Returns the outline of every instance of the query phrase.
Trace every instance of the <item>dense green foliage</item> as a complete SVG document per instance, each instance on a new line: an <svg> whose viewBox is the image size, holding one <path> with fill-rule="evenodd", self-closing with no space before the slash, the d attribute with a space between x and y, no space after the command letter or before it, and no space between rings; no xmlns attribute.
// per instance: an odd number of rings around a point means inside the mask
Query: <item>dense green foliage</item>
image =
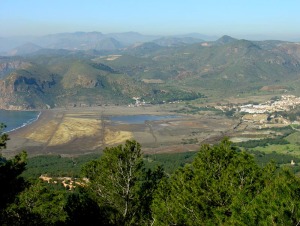
<svg viewBox="0 0 300 226"><path fill-rule="evenodd" d="M66 221L67 215L64 210L67 200L66 196L66 192L64 190L52 189L48 185L41 181L37 181L29 186L17 196L15 200L6 210L5 224L11 225L56 225L61 224Z"/></svg>
<svg viewBox="0 0 300 226"><path fill-rule="evenodd" d="M298 106L295 107L289 111L280 112L280 115L284 117L285 118L289 119L290 121L294 121L298 119L300 116L300 107Z"/></svg>
<svg viewBox="0 0 300 226"><path fill-rule="evenodd" d="M194 100L200 98L205 98L205 96L203 94L194 92L187 92L180 90L174 89L173 87L173 89L166 91L167 90L153 89L151 93L147 95L142 97L145 101L150 103L153 104L160 104L177 101L185 101Z"/></svg>
<svg viewBox="0 0 300 226"><path fill-rule="evenodd" d="M183 107L177 110L173 110L173 112L179 113L190 114L199 114L199 112L206 111L211 111L216 113L217 114L223 114L223 112L222 111L212 107L199 107L189 104L188 104Z"/></svg>
<svg viewBox="0 0 300 226"><path fill-rule="evenodd" d="M87 155L83 155L78 157L69 158L71 157L62 157L58 155L37 156L27 159L27 165L26 169L22 174L22 176L27 179L36 178L43 174L51 176L63 176L80 177L81 167L87 162L97 158L101 155L99 154L91 154Z"/></svg>
<svg viewBox="0 0 300 226"><path fill-rule="evenodd" d="M166 153L159 154L145 155L144 158L145 165L147 168L156 169L154 168L161 165L164 169L167 174L171 174L175 172L179 167L183 167L186 163L191 163L196 156L197 152L185 152L183 153L174 153L170 154Z"/></svg>
<svg viewBox="0 0 300 226"><path fill-rule="evenodd" d="M3 123L0 123L0 158L1 156L1 150L6 148L6 141L10 140L9 139L7 134L2 132L6 127Z"/></svg>
<svg viewBox="0 0 300 226"><path fill-rule="evenodd" d="M267 153L259 151L253 150L247 150L248 153L254 156L255 161L256 161L259 166L263 166L267 164L268 162L272 161L280 166L281 165L283 165L290 164L290 163L292 159L296 162L300 162L300 158L298 157L285 154L276 153L276 152Z"/></svg>
<svg viewBox="0 0 300 226"><path fill-rule="evenodd" d="M102 155L100 154L89 154L71 158L69 157L63 157L56 155L39 156L33 157L27 159L27 165L25 170L21 175L26 179L33 179L38 177L41 175L46 175L55 177L62 176L80 177L81 171L82 166L88 162L98 158ZM143 157L144 163L146 168L155 169L156 166L162 165L166 173L172 173L178 168L183 166L187 163L191 163L193 159L196 155L196 152L185 152L183 153L174 153L170 154L166 153L159 154L145 155Z"/></svg>
<svg viewBox="0 0 300 226"><path fill-rule="evenodd" d="M238 143L236 144L240 147L249 148L259 147L257 146L265 147L269 145L276 144L283 145L288 144L290 143L281 136L274 138L267 138L256 140L251 140L243 142Z"/></svg>
<svg viewBox="0 0 300 226"><path fill-rule="evenodd" d="M289 144L289 141L285 139L285 138L293 132L293 129L289 126L285 127L279 128L273 128L271 129L277 132L279 132L283 135L279 135L273 138L266 138L262 139L252 140L236 143L237 146L247 148L254 148L259 146L261 147L265 147L269 145L282 145Z"/></svg>
<svg viewBox="0 0 300 226"><path fill-rule="evenodd" d="M158 167L156 171L145 170L141 153L140 144L135 141L126 141L125 145L105 149L103 157L98 160L92 161L83 167L84 176L88 178L90 181L88 188L99 204L101 206L109 207L108 210L113 217L111 223L115 225L119 225L146 224L151 220L150 207L152 200L152 194L158 183L164 175L162 169Z"/></svg>
<svg viewBox="0 0 300 226"><path fill-rule="evenodd" d="M99 158L102 154L89 154L71 158L69 157L53 156L49 155L45 156L38 156L27 159L27 165L26 169L21 175L26 179L33 179L39 177L41 174L56 177L61 176L65 176L80 177L81 167L86 163L95 159ZM147 168L153 169L161 164L164 168L165 172L169 174L174 173L179 167L183 167L186 163L191 163L197 154L197 150L193 152L174 153L170 154L168 153L150 154L152 155L146 154L143 158L146 169ZM247 152L254 156L254 158L258 165L261 166L265 165L272 160L277 164L282 165L289 164L292 159L296 162L300 162L300 159L287 154L280 154L275 152L267 153L250 149L247 149ZM298 166L294 166L293 171L298 171Z"/></svg>
<svg viewBox="0 0 300 226"><path fill-rule="evenodd" d="M8 160L2 157L1 150L6 147L6 141L9 139L7 134L1 132L6 127L2 124L0 124L0 225L2 224L1 219L6 216L5 209L8 205L14 201L16 195L22 191L26 187L26 183L23 178L18 176L25 170L26 162L26 154L27 153L23 152L16 156L12 159Z"/></svg>
<svg viewBox="0 0 300 226"><path fill-rule="evenodd" d="M96 159L91 161L95 156L86 156L82 159L78 158L68 159L55 156L50 157L48 162L44 157L34 157L30 167L37 168L27 174L26 178L31 178L30 182L26 182L20 174L25 171L26 161L26 153L22 153L9 160L1 157L0 168L1 191L0 196L0 225L135 225L296 225L300 219L300 181L291 171L284 168L279 168L273 163L267 163L271 157L281 164L285 164L289 162L288 156L274 153L266 154L254 150L251 155L232 145L228 140L224 139L221 143L213 146L203 145L198 152L180 153L175 155L167 154L142 156L140 144L135 141L128 141L123 145L104 149L103 155ZM51 184L38 180L32 180L39 175L37 160L41 160L42 169L57 175L64 175L73 171L73 175L80 176L76 167L83 166L81 172L84 185L72 190L59 184ZM58 161L53 167L57 168L66 163L67 167L60 170L51 169L50 164ZM2 147L4 147L8 137L2 133ZM168 170L168 175L160 165L164 165Z"/></svg>
<svg viewBox="0 0 300 226"><path fill-rule="evenodd" d="M295 224L299 221L300 215L299 189L300 181L288 171L283 170L277 175L276 168L273 164L269 164L262 168L258 167L251 155L243 152L236 152L231 146L230 142L224 140L221 144L214 146L204 145L193 162L180 169L160 184L152 206L155 224L160 225L268 225L291 225Z"/></svg>

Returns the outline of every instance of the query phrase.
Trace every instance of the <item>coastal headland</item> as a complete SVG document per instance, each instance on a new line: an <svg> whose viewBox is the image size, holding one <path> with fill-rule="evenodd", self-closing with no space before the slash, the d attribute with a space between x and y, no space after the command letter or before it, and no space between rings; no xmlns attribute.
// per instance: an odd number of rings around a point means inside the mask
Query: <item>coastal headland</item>
<svg viewBox="0 0 300 226"><path fill-rule="evenodd" d="M174 112L174 107L165 105L154 105L156 106L139 107L117 106L107 106L76 108L59 108L47 110L43 110L38 120L27 126L9 133L10 141L8 142L7 149L3 151L3 155L8 156L13 155L22 150L26 150L30 156L49 154L58 154L64 156L71 156L92 153L99 153L106 147L123 143L126 139L135 139L142 144L144 152L149 153L182 152L197 150L201 142L212 142L219 139L225 135L237 123L232 119L227 119L221 116L211 115L207 112L202 114L192 115L179 114ZM155 121L147 120L143 123L136 124L132 123L127 123L110 120L110 116L125 116L130 116L141 115L174 115L179 116Z"/></svg>

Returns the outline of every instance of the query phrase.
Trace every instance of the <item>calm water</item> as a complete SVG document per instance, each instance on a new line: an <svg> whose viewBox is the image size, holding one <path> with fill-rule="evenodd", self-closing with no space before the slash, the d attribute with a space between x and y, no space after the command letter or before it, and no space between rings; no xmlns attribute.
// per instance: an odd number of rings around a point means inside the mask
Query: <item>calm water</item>
<svg viewBox="0 0 300 226"><path fill-rule="evenodd" d="M125 116L115 116L109 117L109 120L116 122L130 124L142 124L146 122L144 121L157 121L161 120L172 119L180 117L181 116L171 115L160 115L162 116L154 115L129 115Z"/></svg>
<svg viewBox="0 0 300 226"><path fill-rule="evenodd" d="M6 132L14 130L25 126L35 121L39 116L40 112L34 111L12 111L0 110L0 122L5 124L7 126L5 130L4 131Z"/></svg>

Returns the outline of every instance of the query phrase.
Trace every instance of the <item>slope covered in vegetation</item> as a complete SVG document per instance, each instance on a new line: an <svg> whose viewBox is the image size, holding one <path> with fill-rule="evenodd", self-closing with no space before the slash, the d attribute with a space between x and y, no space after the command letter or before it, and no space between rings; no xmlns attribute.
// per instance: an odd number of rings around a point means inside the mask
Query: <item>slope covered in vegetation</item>
<svg viewBox="0 0 300 226"><path fill-rule="evenodd" d="M9 160L1 157L0 166L1 197L0 214L0 225L167 225L290 225L298 224L300 217L300 202L299 192L300 180L288 170L283 168L277 168L274 163L267 164L263 167L259 166L251 155L236 148L226 139L214 146L203 145L192 161L168 175L160 165L150 169L145 167L145 160L150 157L143 158L141 147L136 141L128 141L123 145L105 149L103 154L97 159L90 161L83 166L81 172L81 180L77 178L76 188L71 185L64 187L51 180L47 183L34 178L26 180L20 175L25 170L26 160L26 153L20 154ZM8 138L6 134L1 134L1 148L4 148Z"/></svg>

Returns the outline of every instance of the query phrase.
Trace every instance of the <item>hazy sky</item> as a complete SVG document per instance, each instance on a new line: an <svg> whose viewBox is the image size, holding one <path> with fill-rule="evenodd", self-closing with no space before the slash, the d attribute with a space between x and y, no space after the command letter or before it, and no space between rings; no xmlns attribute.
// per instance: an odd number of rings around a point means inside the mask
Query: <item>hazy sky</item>
<svg viewBox="0 0 300 226"><path fill-rule="evenodd" d="M277 39L300 39L300 0L294 0L182 0L63 0L0 0L0 36L33 35L40 35L64 32L85 31L99 31L105 33L135 31L144 34L156 34L163 35L182 34L195 32L210 35L220 36L225 34L241 38L254 38L267 37Z"/></svg>

